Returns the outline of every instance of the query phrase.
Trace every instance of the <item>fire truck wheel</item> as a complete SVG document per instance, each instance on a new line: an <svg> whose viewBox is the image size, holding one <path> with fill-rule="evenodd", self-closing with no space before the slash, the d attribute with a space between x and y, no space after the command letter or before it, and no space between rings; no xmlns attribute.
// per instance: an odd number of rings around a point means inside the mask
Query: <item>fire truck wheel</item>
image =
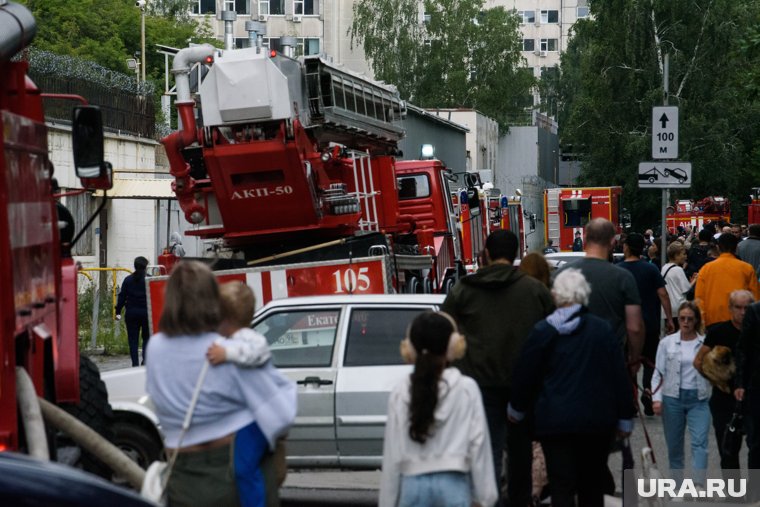
<svg viewBox="0 0 760 507"><path fill-rule="evenodd" d="M420 285L419 278L415 276L409 276L406 287L406 293L411 294L416 294L420 292Z"/></svg>
<svg viewBox="0 0 760 507"><path fill-rule="evenodd" d="M433 292L433 284L430 278L426 277L424 278L423 287L423 292L426 294L432 294Z"/></svg>
<svg viewBox="0 0 760 507"><path fill-rule="evenodd" d="M446 294L448 294L454 286L455 284L455 280L451 277L449 277L444 280L443 291Z"/></svg>
<svg viewBox="0 0 760 507"><path fill-rule="evenodd" d="M113 432L114 436L113 443L124 452L127 456L138 464L141 468L146 469L153 462L164 458L163 453L163 446L162 442L154 429L146 427L150 423L145 423L138 421L131 421L119 420L113 424ZM118 483L123 482L118 476L114 476L113 481Z"/></svg>
<svg viewBox="0 0 760 507"><path fill-rule="evenodd" d="M113 415L109 402L105 385L101 379L97 366L86 356L80 354L80 369L79 373L80 387L80 403L76 405L66 405L62 407L70 414L94 430L109 441L113 441L113 433L112 429ZM105 478L111 478L111 469L89 453L83 451L78 466L89 472Z"/></svg>

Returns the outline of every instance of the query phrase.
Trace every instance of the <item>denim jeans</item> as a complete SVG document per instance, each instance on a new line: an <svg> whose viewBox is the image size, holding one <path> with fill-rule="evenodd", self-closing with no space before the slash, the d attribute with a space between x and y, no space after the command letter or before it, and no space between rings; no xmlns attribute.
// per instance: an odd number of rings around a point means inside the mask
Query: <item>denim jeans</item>
<svg viewBox="0 0 760 507"><path fill-rule="evenodd" d="M467 474L459 472L438 472L419 475L403 476L400 489L398 507L470 507L472 501L470 480Z"/></svg>
<svg viewBox="0 0 760 507"><path fill-rule="evenodd" d="M687 390L681 389L679 398L663 396L663 424L665 437L667 445L670 468L676 480L681 480L684 467L684 450L685 430L687 425L689 430L692 459L693 482L704 485L706 476L708 436L711 422L708 399L698 400L697 390Z"/></svg>

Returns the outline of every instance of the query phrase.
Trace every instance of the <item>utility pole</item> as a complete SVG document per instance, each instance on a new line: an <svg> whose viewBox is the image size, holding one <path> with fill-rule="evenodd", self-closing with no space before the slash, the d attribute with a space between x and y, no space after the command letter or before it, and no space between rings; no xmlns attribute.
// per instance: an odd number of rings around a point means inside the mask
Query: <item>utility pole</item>
<svg viewBox="0 0 760 507"><path fill-rule="evenodd" d="M667 261L667 246L668 232L666 211L669 199L669 189L663 187L662 192L661 221L662 225L661 232L661 245L660 247L661 267L665 265ZM668 106L669 98L669 53L664 53L663 80L663 106Z"/></svg>

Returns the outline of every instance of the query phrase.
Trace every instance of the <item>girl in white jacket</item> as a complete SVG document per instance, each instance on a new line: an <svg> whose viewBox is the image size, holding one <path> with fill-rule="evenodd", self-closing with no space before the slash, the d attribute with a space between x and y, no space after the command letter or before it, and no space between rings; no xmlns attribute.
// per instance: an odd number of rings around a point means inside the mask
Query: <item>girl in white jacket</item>
<svg viewBox="0 0 760 507"><path fill-rule="evenodd" d="M389 397L388 418L385 431L382 478L378 507L424 507L428 506L457 507L469 507L473 504L490 507L497 501L497 488L495 483L489 436L480 392L474 380L461 374L457 369L449 366L451 362L464 354L465 344L463 336L458 333L453 319L443 312L425 312L414 320L408 330L408 337L401 342L401 353L405 360L415 366L414 372L394 389Z"/></svg>

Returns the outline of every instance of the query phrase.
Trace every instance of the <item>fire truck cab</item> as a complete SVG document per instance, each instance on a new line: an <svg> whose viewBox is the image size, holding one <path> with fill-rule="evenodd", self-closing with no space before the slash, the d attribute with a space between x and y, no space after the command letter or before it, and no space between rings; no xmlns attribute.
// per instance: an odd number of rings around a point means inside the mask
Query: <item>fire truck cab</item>
<svg viewBox="0 0 760 507"><path fill-rule="evenodd" d="M575 234L579 231L585 243L584 227L591 220L597 218L604 218L611 221L615 226L618 232L621 232L620 215L621 208L620 201L623 187L590 187L558 188L546 189L544 193L545 238L553 240L553 244L562 252L572 250Z"/></svg>

